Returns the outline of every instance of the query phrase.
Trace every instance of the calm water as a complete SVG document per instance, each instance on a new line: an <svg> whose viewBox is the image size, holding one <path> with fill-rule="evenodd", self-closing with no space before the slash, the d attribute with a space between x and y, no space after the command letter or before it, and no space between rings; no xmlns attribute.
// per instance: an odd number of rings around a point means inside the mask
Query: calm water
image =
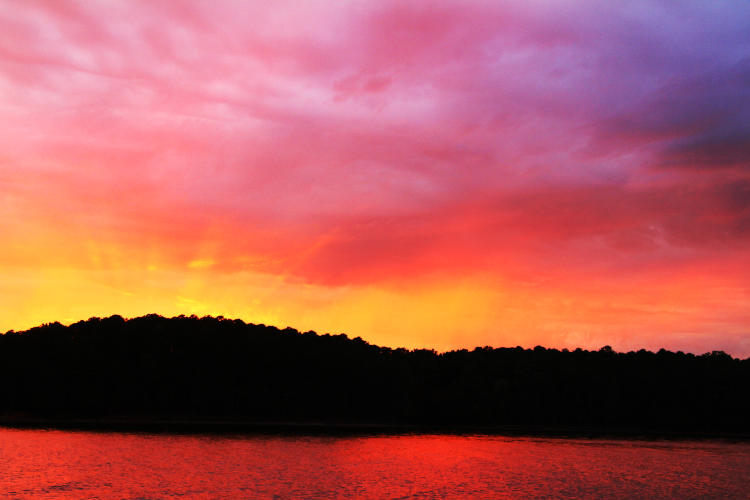
<svg viewBox="0 0 750 500"><path fill-rule="evenodd" d="M53 499L62 498L347 498L531 498L614 498L696 497L748 498L750 494L750 443L635 441L423 435L352 437L206 436L80 432L0 429L0 497Z"/></svg>

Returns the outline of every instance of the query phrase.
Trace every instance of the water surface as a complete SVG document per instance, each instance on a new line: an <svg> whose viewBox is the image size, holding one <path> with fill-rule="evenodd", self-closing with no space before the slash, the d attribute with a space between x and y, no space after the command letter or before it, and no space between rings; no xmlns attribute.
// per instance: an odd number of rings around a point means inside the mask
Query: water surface
<svg viewBox="0 0 750 500"><path fill-rule="evenodd" d="M0 497L53 499L64 498L417 498L611 498L700 497L747 498L750 494L750 444L715 441L648 441L530 438L486 436L419 435L335 437L179 435L0 429Z"/></svg>

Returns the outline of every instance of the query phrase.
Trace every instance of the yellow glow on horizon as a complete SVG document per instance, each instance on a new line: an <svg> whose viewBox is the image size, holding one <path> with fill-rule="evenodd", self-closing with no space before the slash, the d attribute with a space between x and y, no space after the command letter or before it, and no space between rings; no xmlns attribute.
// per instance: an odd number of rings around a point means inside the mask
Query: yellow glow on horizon
<svg viewBox="0 0 750 500"><path fill-rule="evenodd" d="M187 314L222 316L256 323L364 337L368 342L393 347L449 349L483 346L533 346L598 348L606 344L622 349L670 346L709 345L712 333L742 338L741 325L750 322L746 306L748 296L741 279L717 275L709 268L686 274L643 275L639 278L564 277L541 283L474 275L427 276L359 285L331 286L307 282L293 276L252 271L269 261L267 255L222 255L218 246L200 242L189 249L163 245L125 245L110 237L73 239L50 227L46 233L27 234L27 248L12 243L0 248L0 331L23 330L52 320L69 323L95 316L119 314L128 318L153 313L169 316Z"/></svg>
<svg viewBox="0 0 750 500"><path fill-rule="evenodd" d="M133 317L154 313L169 316L184 314L223 316L256 323L328 333L346 333L351 337L360 336L371 343L392 347L450 349L484 346L532 346L598 348L607 343L621 349L659 346L660 339L650 337L642 325L677 336L689 344L691 332L680 333L686 323L702 329L726 330L739 312L713 309L716 301L706 290L687 289L679 283L637 291L610 289L605 293L595 287L574 291L507 282L487 282L477 278L431 280L405 288L366 285L334 287L288 281L280 276L245 271L220 273L208 268L181 270L156 269L150 265L143 268L82 270L57 268L0 268L4 279L0 285L0 331L26 329L46 322L59 321L67 324L94 316L119 315ZM724 288L716 292L719 298L738 291ZM734 305L741 309L741 300Z"/></svg>
<svg viewBox="0 0 750 500"><path fill-rule="evenodd" d="M196 259L189 262L187 266L190 269L207 269L213 267L216 262L212 259Z"/></svg>

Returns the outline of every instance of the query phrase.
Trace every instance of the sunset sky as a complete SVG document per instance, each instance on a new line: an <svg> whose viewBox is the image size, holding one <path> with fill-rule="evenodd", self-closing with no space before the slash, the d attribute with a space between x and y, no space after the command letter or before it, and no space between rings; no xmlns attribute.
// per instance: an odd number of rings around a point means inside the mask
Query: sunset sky
<svg viewBox="0 0 750 500"><path fill-rule="evenodd" d="M450 349L481 345L568 348L667 349L700 353L720 349L741 357L750 356L750 1L690 1L272 1L0 1L0 331L115 314L221 315L253 322L359 336L380 345Z"/></svg>

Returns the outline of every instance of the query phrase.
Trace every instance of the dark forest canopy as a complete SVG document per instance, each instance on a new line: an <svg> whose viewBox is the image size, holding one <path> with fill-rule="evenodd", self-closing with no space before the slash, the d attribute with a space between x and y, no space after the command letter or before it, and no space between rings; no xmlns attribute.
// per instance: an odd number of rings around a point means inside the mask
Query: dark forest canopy
<svg viewBox="0 0 750 500"><path fill-rule="evenodd" d="M279 421L375 422L412 425L585 427L593 429L636 429L687 432L749 432L750 424L750 359L738 360L720 351L698 355L665 351L617 353L606 346L598 351L483 347L440 353L430 350L393 349L369 344L360 338L283 329L221 318L150 315L127 320L119 316L89 319L65 327L58 322L0 336L0 413L56 416L169 416Z"/></svg>

